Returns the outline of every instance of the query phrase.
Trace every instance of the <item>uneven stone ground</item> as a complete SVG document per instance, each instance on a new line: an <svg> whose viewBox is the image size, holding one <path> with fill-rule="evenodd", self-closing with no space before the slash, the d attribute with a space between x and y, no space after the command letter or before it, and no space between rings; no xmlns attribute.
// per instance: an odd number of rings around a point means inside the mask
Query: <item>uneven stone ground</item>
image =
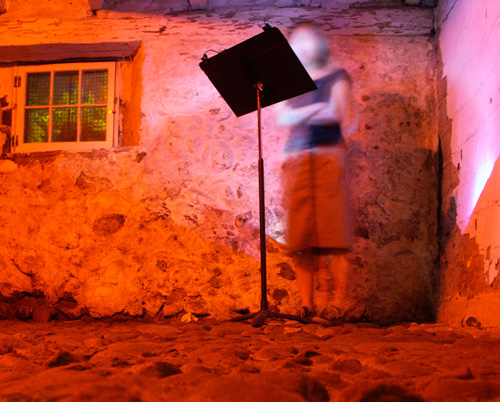
<svg viewBox="0 0 500 402"><path fill-rule="evenodd" d="M475 328L455 329L435 324L410 324L381 328L371 324L347 324L330 328L269 319L263 327L255 328L245 322L215 322L207 320L185 323L180 322L104 321L81 320L68 322L33 323L18 321L0 321L0 401L134 401L331 401L500 401L500 329L479 330Z"/></svg>

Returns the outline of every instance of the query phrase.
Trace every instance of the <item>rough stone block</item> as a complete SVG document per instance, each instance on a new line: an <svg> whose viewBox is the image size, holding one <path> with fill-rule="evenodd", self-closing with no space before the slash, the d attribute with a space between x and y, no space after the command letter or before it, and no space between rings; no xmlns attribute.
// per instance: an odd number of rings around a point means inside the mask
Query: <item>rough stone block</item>
<svg viewBox="0 0 500 402"><path fill-rule="evenodd" d="M34 308L32 317L33 321L38 322L49 322L52 316L51 309L49 306L45 305L41 305Z"/></svg>
<svg viewBox="0 0 500 402"><path fill-rule="evenodd" d="M192 10L200 10L207 9L208 5L208 0L189 0L189 5Z"/></svg>

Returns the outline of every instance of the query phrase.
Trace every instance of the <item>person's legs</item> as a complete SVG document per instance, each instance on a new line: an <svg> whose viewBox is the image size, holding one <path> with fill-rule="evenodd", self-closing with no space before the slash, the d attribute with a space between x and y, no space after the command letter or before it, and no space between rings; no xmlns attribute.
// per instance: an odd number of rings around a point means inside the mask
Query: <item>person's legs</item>
<svg viewBox="0 0 500 402"><path fill-rule="evenodd" d="M334 268L333 261L333 257L330 253L324 252L320 254L318 268L316 275L316 285L314 289L314 303L317 312L320 312L324 315L330 317L336 317L336 310L333 309L332 300L332 296L336 285L334 273L332 268Z"/></svg>
<svg viewBox="0 0 500 402"><path fill-rule="evenodd" d="M312 249L303 250L297 257L295 270L297 278L297 282L302 303L302 308L299 315L307 319L311 323L319 324L325 326L331 326L332 322L316 314L313 295L314 294L315 274L318 269L318 265L320 261L320 255L316 250L311 248Z"/></svg>
<svg viewBox="0 0 500 402"><path fill-rule="evenodd" d="M335 285L333 304L344 313L353 306L354 302L353 296L351 294L353 289L352 282L352 268L349 263L345 253L340 252L334 255L333 260L334 265L333 270Z"/></svg>
<svg viewBox="0 0 500 402"><path fill-rule="evenodd" d="M318 257L312 248L304 250L296 254L296 260L295 271L297 279L297 284L303 307L307 307L312 312L314 305L313 299L314 279L314 275L317 268L318 261Z"/></svg>

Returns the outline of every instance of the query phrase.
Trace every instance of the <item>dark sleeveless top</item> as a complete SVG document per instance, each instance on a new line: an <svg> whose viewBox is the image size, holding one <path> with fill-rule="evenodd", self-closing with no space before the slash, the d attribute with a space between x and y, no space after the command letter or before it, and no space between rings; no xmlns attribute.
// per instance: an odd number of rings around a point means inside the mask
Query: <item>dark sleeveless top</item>
<svg viewBox="0 0 500 402"><path fill-rule="evenodd" d="M335 145L344 141L339 123L328 125L309 125L305 123L295 127L291 130L291 134L286 146L286 151L292 151L311 148L324 145ZM330 98L332 86L339 81L343 80L352 81L345 69L338 69L315 81L317 89L294 98L288 101L289 105L293 108L301 107L318 102L328 102Z"/></svg>

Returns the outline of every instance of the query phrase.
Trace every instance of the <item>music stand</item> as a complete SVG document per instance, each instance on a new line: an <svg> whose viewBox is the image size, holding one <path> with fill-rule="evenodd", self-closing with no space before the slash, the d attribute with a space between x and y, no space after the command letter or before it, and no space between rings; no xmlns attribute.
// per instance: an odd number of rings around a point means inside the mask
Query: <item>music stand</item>
<svg viewBox="0 0 500 402"><path fill-rule="evenodd" d="M258 139L259 203L260 235L261 275L261 308L259 312L244 315L232 318L232 321L240 321L253 318L252 325L256 327L263 325L267 318L281 318L295 320L306 324L310 321L298 316L283 314L269 311L267 296L267 280L265 218L264 173L264 161L262 155L261 122L261 112L262 108L316 89L318 89L278 28L271 27L266 23L261 33L243 42L210 58L204 55L199 65L238 118L257 109Z"/></svg>

